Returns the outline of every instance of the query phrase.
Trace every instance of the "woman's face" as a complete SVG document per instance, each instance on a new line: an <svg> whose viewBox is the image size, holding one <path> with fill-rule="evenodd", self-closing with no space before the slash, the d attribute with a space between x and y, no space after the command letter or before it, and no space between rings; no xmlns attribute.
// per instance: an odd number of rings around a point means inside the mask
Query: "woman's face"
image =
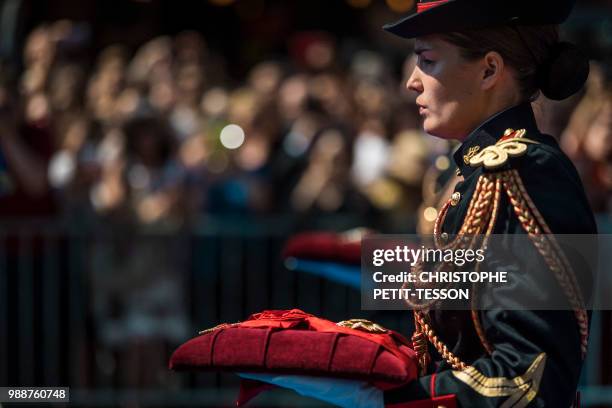
<svg viewBox="0 0 612 408"><path fill-rule="evenodd" d="M415 44L415 52L417 56L416 65L406 85L409 90L417 93L416 102L419 107L419 113L422 117L424 130L429 134L447 139L455 139L462 140L484 120L483 115L487 110L486 104L487 100L481 89L483 73L483 66L481 61L467 61L460 54L459 48L435 36L418 37Z"/></svg>

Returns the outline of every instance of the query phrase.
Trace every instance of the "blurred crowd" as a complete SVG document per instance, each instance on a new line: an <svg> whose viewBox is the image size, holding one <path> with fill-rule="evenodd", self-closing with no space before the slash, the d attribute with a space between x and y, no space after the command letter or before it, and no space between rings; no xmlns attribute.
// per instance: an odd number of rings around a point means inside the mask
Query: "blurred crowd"
<svg viewBox="0 0 612 408"><path fill-rule="evenodd" d="M301 32L289 40L288 55L256 64L243 79L229 78L222 54L207 48L205 39L195 32L184 32L172 37L156 37L133 52L118 44L100 50L92 61L85 60L79 46L79 27L68 20L37 27L28 37L23 52L23 69L18 72L18 89L2 88L3 127L20 126L3 146L4 166L12 170L3 173L1 205L10 195L19 195L19 200L3 207L3 214L49 215L55 212L147 225L157 223L179 223L201 214L324 213L347 212L366 215L376 210L414 215L422 200L429 167L443 171L451 165L447 157L453 146L421 133L413 96L402 87L413 61L408 54L402 73L397 73L384 55L364 49L339 62L340 43L324 32ZM578 163L596 211L607 211L612 178L609 163L612 154L610 68L594 62L591 77L584 93L560 105L540 100L541 125L560 136L564 149ZM38 211L27 210L26 201L36 201Z"/></svg>
<svg viewBox="0 0 612 408"><path fill-rule="evenodd" d="M364 215L373 209L414 211L421 200L421 181L433 154L446 154L446 144L427 138L419 130L419 124L412 98L401 90L400 82L384 57L370 51L356 52L347 67L337 63L335 39L322 32L301 33L291 40L291 56L259 63L238 81L225 75L223 58L207 48L204 39L196 32L185 32L173 37L156 37L133 53L117 44L99 51L92 64L74 58L75 50L69 50L73 27L68 21L38 27L29 35L24 50L24 66L19 77L18 97L12 102L35 141L18 136L39 160L41 183L49 185L56 210L68 215L80 214L142 224L177 223L206 212L215 214L301 212L356 212ZM25 192L36 195L41 192L31 187Z"/></svg>

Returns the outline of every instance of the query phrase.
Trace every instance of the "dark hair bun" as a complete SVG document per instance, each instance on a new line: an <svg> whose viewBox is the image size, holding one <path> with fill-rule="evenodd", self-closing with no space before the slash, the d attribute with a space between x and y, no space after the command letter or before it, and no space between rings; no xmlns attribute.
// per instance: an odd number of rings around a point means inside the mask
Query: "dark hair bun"
<svg viewBox="0 0 612 408"><path fill-rule="evenodd" d="M555 45L551 51L549 59L538 68L537 76L538 86L543 94L548 98L554 100L562 100L572 95L581 89L587 79L589 72L589 62L585 55L573 44L566 42L560 42Z"/></svg>

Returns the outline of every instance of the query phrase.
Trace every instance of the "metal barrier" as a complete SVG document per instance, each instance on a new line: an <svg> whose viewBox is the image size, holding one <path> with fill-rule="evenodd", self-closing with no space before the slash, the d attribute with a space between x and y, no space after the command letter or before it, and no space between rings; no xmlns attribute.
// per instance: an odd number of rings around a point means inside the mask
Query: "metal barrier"
<svg viewBox="0 0 612 408"><path fill-rule="evenodd" d="M280 253L284 241L289 234L303 227L293 218L277 218L257 221L208 218L188 229L165 228L135 232L98 226L85 230L54 222L4 222L0 226L0 385L71 386L73 406L230 406L236 393L238 381L232 375L171 373L165 368L170 354L180 342L217 323L240 321L253 312L271 308L283 309L296 307L335 320L357 317L368 318L407 334L411 323L409 314L388 312L374 313L360 311L359 292L334 283L288 270L283 266ZM612 392L601 384L604 325L599 317L594 319L590 358L583 379L583 406L612 404ZM290 393L274 393L257 400L256 406L323 406ZM356 226L357 220L348 218L317 224L309 224L309 228L330 227L340 229Z"/></svg>
<svg viewBox="0 0 612 408"><path fill-rule="evenodd" d="M196 335L199 330L224 322L240 321L250 314L264 309L297 307L336 320L367 315L360 311L360 299L357 291L317 278L297 274L284 268L280 253L286 237L301 226L292 219L279 218L266 220L206 219L189 230L168 228L136 232L99 226L85 230L54 222L3 222L0 228L0 385L19 385L71 386L73 406L158 405L210 406L219 407L232 403L238 382L232 375L171 373L166 367L170 353L181 342ZM296 402L295 395L288 399L280 394L261 399L264 406L313 406L311 401ZM394 315L383 318L390 327L401 327L406 316ZM348 217L335 226L348 227L355 223ZM146 320L147 314L154 316L160 321Z"/></svg>

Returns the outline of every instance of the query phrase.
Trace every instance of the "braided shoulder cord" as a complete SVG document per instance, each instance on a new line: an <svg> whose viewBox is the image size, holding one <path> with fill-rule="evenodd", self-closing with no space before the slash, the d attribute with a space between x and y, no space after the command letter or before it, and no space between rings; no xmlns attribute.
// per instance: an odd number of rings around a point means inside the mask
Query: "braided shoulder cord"
<svg viewBox="0 0 612 408"><path fill-rule="evenodd" d="M514 211L522 226L549 267L554 274L569 300L576 318L581 338L581 352L584 359L588 343L588 316L584 308L584 303L569 262L556 241L551 235L551 231L527 192L517 170L511 170L492 174L483 174L478 180L475 191L457 238L447 245L443 245L440 239L440 229L450 205L450 199L442 208L435 223L434 232L436 245L446 248L454 248L461 244L460 239L463 234L485 234L481 247L485 249L496 222L500 204L502 187L509 199ZM453 368L461 370L467 366L458 356L454 355L442 341L438 338L430 324L427 313L421 310L414 310L415 328L413 343L423 371L429 361L425 338L431 342L439 353ZM485 350L491 355L494 349L486 337L473 302L471 316L476 332ZM470 247L475 243L473 239Z"/></svg>
<svg viewBox="0 0 612 408"><path fill-rule="evenodd" d="M440 238L440 229L450 205L450 200L442 207L434 226L434 232L436 245L445 249L458 247L465 242L465 237L470 235L474 236L469 245L470 249L475 246L477 235L485 233L488 237L492 231L496 220L501 192L501 180L497 174L485 174L478 179L473 198L470 202L465 218L458 235L450 244L443 245ZM467 365L461 359L450 351L445 343L440 340L431 326L427 313L422 310L413 310L415 322L415 332L413 336L413 345L421 366L421 370L425 370L424 362L428 362L430 358L427 354L427 348L423 344L425 338L431 342L441 356L455 369L463 370ZM477 331L486 351L491 347L484 336L484 332L478 323Z"/></svg>
<svg viewBox="0 0 612 408"><path fill-rule="evenodd" d="M475 330L484 349L490 356L494 349L486 337L485 333L479 318L476 306L477 292L477 285L474 285L474 291L472 299L471 317ZM493 231L497 219L501 197L502 182L500 177L496 173L495 178L495 195L493 199L493 208L483 244L483 249L487 247L489 238ZM478 262L475 268L480 269L480 265Z"/></svg>
<svg viewBox="0 0 612 408"><path fill-rule="evenodd" d="M585 357L588 345L588 315L584 307L584 302L576 278L568 261L555 239L551 234L551 231L528 194L516 169L503 173L503 182L516 214L540 254L541 254L567 296L576 318L580 334L582 359ZM543 232L549 235L542 235Z"/></svg>
<svg viewBox="0 0 612 408"><path fill-rule="evenodd" d="M434 346L440 354L454 369L461 370L465 369L467 366L460 358L450 351L445 343L439 339L430 325L428 316L421 311L415 310L414 313L415 321L419 330L419 335L424 335ZM424 359L429 362L429 355Z"/></svg>

